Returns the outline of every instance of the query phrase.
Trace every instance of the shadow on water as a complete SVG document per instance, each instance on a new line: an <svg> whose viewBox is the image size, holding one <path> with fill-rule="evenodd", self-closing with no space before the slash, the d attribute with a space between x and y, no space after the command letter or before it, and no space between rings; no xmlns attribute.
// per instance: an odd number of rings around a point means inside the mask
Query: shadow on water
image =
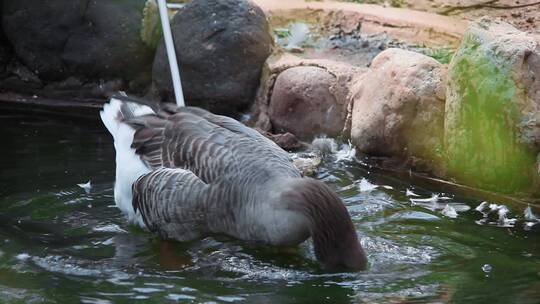
<svg viewBox="0 0 540 304"><path fill-rule="evenodd" d="M131 303L135 300L151 303L187 302L310 303L420 303L443 302L537 303L540 299L540 225L526 225L521 210L510 208L509 218L517 218L516 222L502 227L495 214L484 215L474 209L481 201L415 185L398 176L382 174L354 161L337 161L328 158L317 176L335 189L346 203L369 257L370 267L365 272L328 274L321 270L315 261L311 243L307 242L297 248L277 249L244 243L222 236L215 236L187 243L168 242L127 224L113 202L114 152L111 140L99 123L59 120L27 115L0 115L0 136L4 142L0 157L0 294L6 302ZM88 194L76 184L92 181L93 188ZM457 211L457 218L448 217L444 211L447 204Z"/></svg>

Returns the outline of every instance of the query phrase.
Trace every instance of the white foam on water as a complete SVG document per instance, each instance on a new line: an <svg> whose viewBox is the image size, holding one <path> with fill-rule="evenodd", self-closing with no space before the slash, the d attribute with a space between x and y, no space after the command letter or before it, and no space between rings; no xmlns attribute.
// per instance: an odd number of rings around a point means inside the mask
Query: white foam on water
<svg viewBox="0 0 540 304"><path fill-rule="evenodd" d="M98 232L103 232L122 233L127 233L127 231L119 227L118 225L114 224L106 224L108 225L98 226L93 228L92 230Z"/></svg>
<svg viewBox="0 0 540 304"><path fill-rule="evenodd" d="M91 190L92 186L90 179L87 183L80 183L76 185L83 189L86 193L87 194L89 194Z"/></svg>
<svg viewBox="0 0 540 304"><path fill-rule="evenodd" d="M446 205L442 211L441 213L445 216L451 218L457 218L458 214L454 208L448 204L446 204Z"/></svg>
<svg viewBox="0 0 540 304"><path fill-rule="evenodd" d="M356 149L349 140L348 144L342 144L340 148L335 154L336 159L335 162L346 161L352 161L356 156Z"/></svg>
<svg viewBox="0 0 540 304"><path fill-rule="evenodd" d="M133 290L133 291L141 293L152 293L164 291L162 289L146 287L135 287L131 289Z"/></svg>
<svg viewBox="0 0 540 304"><path fill-rule="evenodd" d="M360 192L369 192L378 188L380 186L370 183L367 179L363 178L362 178L360 182L358 187Z"/></svg>
<svg viewBox="0 0 540 304"><path fill-rule="evenodd" d="M31 256L29 254L25 253L21 253L17 255L16 254L15 258L20 261L24 261L28 260Z"/></svg>
<svg viewBox="0 0 540 304"><path fill-rule="evenodd" d="M406 189L406 196L411 197L419 197L419 195L415 193L411 190L410 189Z"/></svg>
<svg viewBox="0 0 540 304"><path fill-rule="evenodd" d="M539 221L538 217L533 213L531 208L529 204L526 209L524 211L524 218L526 221L530 221L534 222L535 221Z"/></svg>
<svg viewBox="0 0 540 304"><path fill-rule="evenodd" d="M484 213L484 209L485 211L486 209L489 205L490 204L486 201L483 201L482 203L478 205L475 209L476 211Z"/></svg>
<svg viewBox="0 0 540 304"><path fill-rule="evenodd" d="M176 294L172 293L168 295L165 297L169 300L175 301L190 300L195 300L196 298L196 297L188 295L180 294Z"/></svg>

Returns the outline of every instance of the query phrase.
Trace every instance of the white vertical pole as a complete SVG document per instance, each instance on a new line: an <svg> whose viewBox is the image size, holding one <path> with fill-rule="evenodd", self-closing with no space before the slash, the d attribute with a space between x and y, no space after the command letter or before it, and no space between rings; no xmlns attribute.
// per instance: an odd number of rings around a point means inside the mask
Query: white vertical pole
<svg viewBox="0 0 540 304"><path fill-rule="evenodd" d="M177 106L185 106L181 81L175 50L168 16L166 0L157 0L160 16L161 22L166 48L172 79L175 94L176 102Z"/></svg>

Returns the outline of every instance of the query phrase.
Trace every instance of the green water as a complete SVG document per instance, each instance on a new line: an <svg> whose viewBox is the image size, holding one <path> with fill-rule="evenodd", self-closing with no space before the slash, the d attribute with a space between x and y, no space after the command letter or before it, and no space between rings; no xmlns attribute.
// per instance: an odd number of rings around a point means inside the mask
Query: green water
<svg viewBox="0 0 540 304"><path fill-rule="evenodd" d="M210 237L185 244L165 242L144 231L128 226L113 202L114 152L111 139L99 122L70 121L26 115L4 113L0 115L0 169L0 303L170 303L174 302L201 303L434 303L540 303L540 224L527 228L523 219L523 206L509 206L509 218L517 218L517 222L503 227L495 215L483 220L483 215L474 209L481 201L416 186L407 180L374 173L358 162L336 162L331 158L326 161L318 176L339 192L348 207L370 261L369 270L363 272L330 274L319 269L309 242L294 250L284 251L247 244L222 236ZM412 202L406 195L407 188L426 199L436 194L450 198L437 202ZM472 207L454 219L443 216L440 209L447 203L460 210ZM93 187L89 194L75 184L92 181ZM373 184L390 186L363 192L367 181ZM489 273L481 269L486 263L492 267Z"/></svg>

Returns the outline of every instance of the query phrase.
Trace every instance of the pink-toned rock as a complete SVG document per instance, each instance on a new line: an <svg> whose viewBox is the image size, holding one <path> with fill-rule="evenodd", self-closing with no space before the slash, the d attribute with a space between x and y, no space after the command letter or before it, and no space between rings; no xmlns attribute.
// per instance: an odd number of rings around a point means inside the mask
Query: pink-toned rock
<svg viewBox="0 0 540 304"><path fill-rule="evenodd" d="M285 54L278 57L270 58L267 63L253 112L253 125L263 130L278 133L290 132L300 138L306 139L320 134L333 135L340 135L344 128L347 115L349 88L350 84L355 77L362 74L365 70L343 63L326 60L307 60L291 55Z"/></svg>
<svg viewBox="0 0 540 304"><path fill-rule="evenodd" d="M269 116L272 124L275 131L280 132L288 131L301 137L308 137L322 133L332 135L339 134L343 128L346 116L346 108L343 103L340 104L330 92L330 88L336 80L335 77L324 69L317 67L295 67L284 71L277 77L270 102L269 111Z"/></svg>
<svg viewBox="0 0 540 304"><path fill-rule="evenodd" d="M444 127L445 83L446 68L434 59L421 54L400 49L388 49L377 56L373 61L368 72L358 79L351 89L351 98L353 103L351 127L351 139L360 151L368 154L392 156L415 156L431 159L440 155L442 148Z"/></svg>

